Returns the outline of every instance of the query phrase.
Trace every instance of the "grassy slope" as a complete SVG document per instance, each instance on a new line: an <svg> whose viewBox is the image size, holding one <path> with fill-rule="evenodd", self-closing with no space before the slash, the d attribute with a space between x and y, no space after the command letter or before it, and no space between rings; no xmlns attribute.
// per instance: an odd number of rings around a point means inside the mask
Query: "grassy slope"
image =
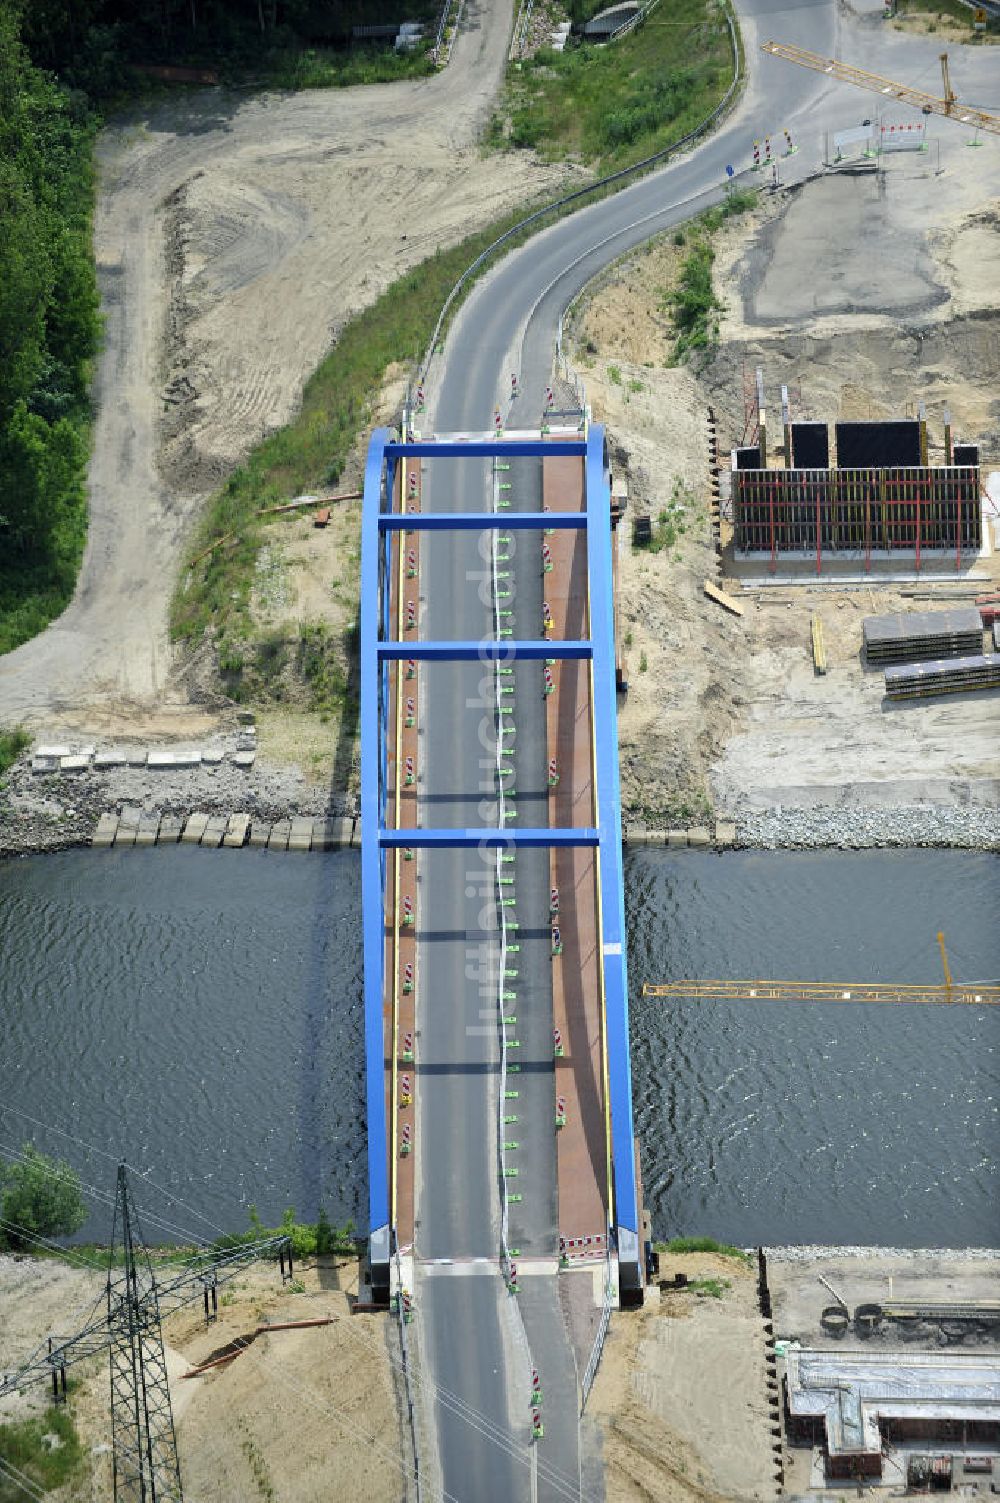
<svg viewBox="0 0 1000 1503"><path fill-rule="evenodd" d="M371 420L373 403L389 364L417 361L430 338L440 306L459 275L491 242L527 213L527 206L421 264L387 290L377 302L346 325L336 346L307 384L298 419L260 445L209 502L190 543L188 558L198 561L182 573L173 602L170 631L176 640L198 641L209 627L216 631L223 660L248 663L258 651L248 606L255 566L266 532L255 513L294 494L336 484L348 454ZM700 40L704 56L698 66L698 80L680 113L600 159L601 171L637 161L683 136L707 115L724 93L731 76L728 28L714 0L664 0L655 15L663 20L656 33L645 30L597 56L594 49L582 49L552 87L589 100L589 131L594 131L614 88L625 98L637 97ZM234 531L237 539L199 559L211 541ZM327 644L330 655L351 655L352 642ZM244 680L244 697L254 697L252 676Z"/></svg>
<svg viewBox="0 0 1000 1503"><path fill-rule="evenodd" d="M511 72L506 104L509 138L515 145L533 146L546 158L578 157L607 173L656 152L693 129L721 97L731 76L730 47L724 11L714 0L663 0L641 28L611 46L585 45L568 48L562 55L546 50ZM504 126L499 116L493 124L493 139L498 141Z"/></svg>

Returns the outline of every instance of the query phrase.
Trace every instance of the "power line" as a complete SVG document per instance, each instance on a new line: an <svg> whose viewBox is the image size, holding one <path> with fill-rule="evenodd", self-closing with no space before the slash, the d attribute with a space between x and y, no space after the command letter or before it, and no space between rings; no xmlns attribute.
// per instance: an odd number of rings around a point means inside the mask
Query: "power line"
<svg viewBox="0 0 1000 1503"><path fill-rule="evenodd" d="M4 1476L24 1493L28 1497L36 1503L44 1503L45 1494L42 1490L38 1490L33 1481L17 1468L6 1458L0 1457L0 1475Z"/></svg>
<svg viewBox="0 0 1000 1503"><path fill-rule="evenodd" d="M63 1171L56 1166L41 1162L12 1145L0 1142L0 1149L22 1162L30 1162L42 1172L64 1183L77 1183L94 1198L108 1207L114 1207L114 1198L105 1191L87 1181L83 1180L75 1170ZM181 1225L169 1221L152 1213L145 1213L147 1222L173 1234L181 1236L185 1242L205 1246L206 1238Z"/></svg>
<svg viewBox="0 0 1000 1503"><path fill-rule="evenodd" d="M0 1103L0 1114L11 1113L83 1148L90 1153L95 1153L116 1164L122 1161L120 1157L98 1147L75 1135L11 1106ZM156 1190L208 1225L214 1226L210 1219L183 1200L173 1192L149 1179L149 1171L144 1172L129 1163L130 1170L152 1188Z"/></svg>

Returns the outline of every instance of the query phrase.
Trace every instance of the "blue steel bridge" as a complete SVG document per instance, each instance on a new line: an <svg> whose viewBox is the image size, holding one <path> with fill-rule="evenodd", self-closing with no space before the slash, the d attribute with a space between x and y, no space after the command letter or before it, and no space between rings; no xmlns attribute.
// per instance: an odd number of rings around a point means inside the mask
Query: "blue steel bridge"
<svg viewBox="0 0 1000 1503"><path fill-rule="evenodd" d="M406 1289L432 1404L433 1460L446 1495L477 1500L580 1496L584 1481L578 1423L614 1304L641 1299L645 1263L631 1094L617 739L610 485L603 430L580 419L557 428L554 415L532 432L419 435L376 430L368 452L362 519L361 666L362 872L371 1297L382 1304Z"/></svg>

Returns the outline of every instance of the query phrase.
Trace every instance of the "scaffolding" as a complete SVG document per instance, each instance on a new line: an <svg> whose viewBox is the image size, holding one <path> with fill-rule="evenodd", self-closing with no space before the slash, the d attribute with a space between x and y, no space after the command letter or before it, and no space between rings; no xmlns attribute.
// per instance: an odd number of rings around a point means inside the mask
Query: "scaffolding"
<svg viewBox="0 0 1000 1503"><path fill-rule="evenodd" d="M824 554L862 558L867 571L873 557L905 556L919 571L924 553L954 554L956 570L961 568L963 559L978 555L981 546L980 467L951 465L854 469L734 469L732 475L734 545L737 556L769 555L773 571L780 555L815 555L817 573L821 573Z"/></svg>

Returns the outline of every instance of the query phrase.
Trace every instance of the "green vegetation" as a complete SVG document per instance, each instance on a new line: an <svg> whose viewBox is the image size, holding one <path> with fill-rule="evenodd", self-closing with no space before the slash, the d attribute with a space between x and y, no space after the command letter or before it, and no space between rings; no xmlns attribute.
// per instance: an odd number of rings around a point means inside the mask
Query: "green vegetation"
<svg viewBox="0 0 1000 1503"><path fill-rule="evenodd" d="M72 1417L65 1406L51 1406L43 1413L23 1421L0 1424L0 1460L22 1472L39 1491L49 1492L75 1481L85 1463L85 1453L77 1435ZM25 1489L8 1476L0 1476L0 1503L19 1503L26 1494Z"/></svg>
<svg viewBox="0 0 1000 1503"><path fill-rule="evenodd" d="M7 652L43 628L67 603L73 591L86 533L85 467L89 441L89 378L99 332L98 303L90 239L92 192L91 147L95 125L86 103L32 66L19 39L19 11L13 0L0 0L0 653Z"/></svg>
<svg viewBox="0 0 1000 1503"><path fill-rule="evenodd" d="M490 144L534 148L549 160L575 156L607 173L660 151L695 128L721 98L732 76L731 50L724 10L717 0L663 0L644 25L611 46L572 41L562 54L544 48L530 60L513 66L508 81L507 126L498 118L491 129ZM589 5L569 6L575 20L575 10L587 11Z"/></svg>
<svg viewBox="0 0 1000 1503"><path fill-rule="evenodd" d="M244 665L248 645L256 636L248 611L257 559L266 536L259 510L295 495L338 483L349 452L372 418L373 404L389 364L417 361L424 352L445 299L460 275L497 237L517 224L528 211L523 207L449 249L429 258L387 289L377 301L346 324L334 348L306 384L299 416L288 426L264 441L209 501L189 546L193 565L183 572L171 608L171 633L176 640L197 640L211 627L225 645L226 661ZM330 697L330 666L314 675L316 707ZM316 628L308 628L309 636L300 657L315 670ZM199 559L213 540L233 533L234 539Z"/></svg>
<svg viewBox="0 0 1000 1503"><path fill-rule="evenodd" d="M713 283L712 268L715 259L710 239L727 220L750 211L757 205L757 194L753 191L739 191L728 194L724 202L693 221L689 229L691 248L682 265L678 285L666 298L676 339L674 353L675 362L684 360L694 351L708 350L717 342L719 327L717 315L724 306L716 296Z"/></svg>
<svg viewBox="0 0 1000 1503"><path fill-rule="evenodd" d="M9 731L0 731L0 778L10 768L22 753L30 746L31 738L29 734L21 728L17 727Z"/></svg>
<svg viewBox="0 0 1000 1503"><path fill-rule="evenodd" d="M334 1227L325 1212L321 1209L316 1223L301 1223L296 1221L293 1207L287 1208L280 1224L275 1227L264 1227L254 1205L249 1207L249 1226L247 1232L224 1235L213 1244L215 1249L223 1250L273 1237L286 1236L290 1237L293 1258L299 1260L314 1256L331 1254L352 1255L356 1250L354 1226L349 1220L343 1227Z"/></svg>
<svg viewBox="0 0 1000 1503"><path fill-rule="evenodd" d="M33 1238L51 1238L71 1235L85 1222L87 1213L78 1175L66 1162L46 1157L29 1142L23 1145L21 1159L8 1163L0 1160L0 1213L5 1224L0 1229L0 1246L33 1247Z"/></svg>
<svg viewBox="0 0 1000 1503"><path fill-rule="evenodd" d="M224 83L250 83L287 88L321 87L387 81L431 70L426 42L411 54L396 55L391 42L350 47L352 27L399 18L383 0L349 0L332 6L327 0L164 0L137 5L120 0L33 0L25 6L25 41L35 62L104 104L151 87L147 69L161 67L209 69ZM437 0L408 0L404 14L431 29L438 16Z"/></svg>
<svg viewBox="0 0 1000 1503"><path fill-rule="evenodd" d="M966 40L970 42L1000 39L1000 20L987 14L985 33L974 30L974 11L959 0L898 0L897 15L903 17L910 15L935 17L938 23L947 22L967 34Z"/></svg>
<svg viewBox="0 0 1000 1503"><path fill-rule="evenodd" d="M713 1253L720 1256L729 1257L746 1264L753 1263L752 1255L733 1245L721 1243L710 1237L676 1237L664 1243L656 1243L657 1251L677 1254L690 1253Z"/></svg>
<svg viewBox="0 0 1000 1503"><path fill-rule="evenodd" d="M721 1299L725 1291L731 1288L731 1280L709 1277L702 1279L697 1279L690 1281L688 1288L700 1296Z"/></svg>
<svg viewBox="0 0 1000 1503"><path fill-rule="evenodd" d="M653 526L651 540L635 545L644 551L655 554L672 547L687 530L687 516L696 503L693 494L678 477L674 482L671 495L665 507L660 510ZM630 388L634 385L641 389L639 383L630 383Z"/></svg>

